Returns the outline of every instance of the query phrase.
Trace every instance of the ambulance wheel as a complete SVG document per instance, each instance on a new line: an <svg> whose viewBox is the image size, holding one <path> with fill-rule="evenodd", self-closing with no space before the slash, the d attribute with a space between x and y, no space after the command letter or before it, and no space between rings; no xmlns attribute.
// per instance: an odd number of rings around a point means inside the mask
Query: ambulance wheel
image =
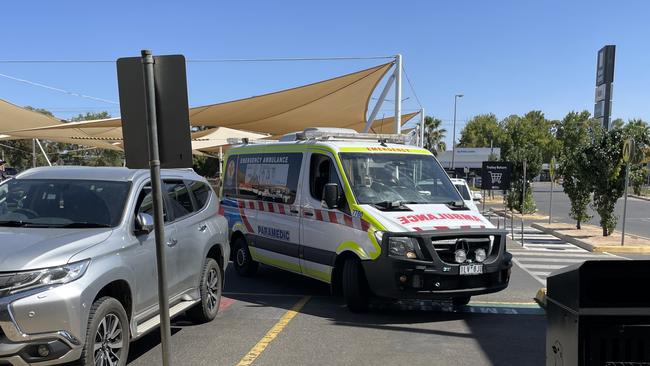
<svg viewBox="0 0 650 366"><path fill-rule="evenodd" d="M235 269L239 275L246 277L251 276L255 274L258 268L258 262L254 261L251 255L247 244L245 238L240 237L235 240L234 245L234 265Z"/></svg>
<svg viewBox="0 0 650 366"><path fill-rule="evenodd" d="M343 276L342 280L343 294L349 310L353 312L364 312L368 310L369 300L369 292L366 279L359 259L355 257L350 257L345 260L343 267Z"/></svg>
<svg viewBox="0 0 650 366"><path fill-rule="evenodd" d="M470 301L471 297L469 296L466 296L462 297L455 297L452 299L453 305L458 307L468 305L468 304Z"/></svg>

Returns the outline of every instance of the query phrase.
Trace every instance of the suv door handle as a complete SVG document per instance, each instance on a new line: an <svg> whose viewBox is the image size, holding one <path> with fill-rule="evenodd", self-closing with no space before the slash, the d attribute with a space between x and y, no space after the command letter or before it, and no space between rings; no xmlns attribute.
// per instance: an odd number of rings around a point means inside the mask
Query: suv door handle
<svg viewBox="0 0 650 366"><path fill-rule="evenodd" d="M173 247L177 245L178 241L176 238L171 238L166 242L168 243L166 243L168 247Z"/></svg>
<svg viewBox="0 0 650 366"><path fill-rule="evenodd" d="M199 226L198 231L203 232L205 232L207 230L208 226L205 224L203 224Z"/></svg>

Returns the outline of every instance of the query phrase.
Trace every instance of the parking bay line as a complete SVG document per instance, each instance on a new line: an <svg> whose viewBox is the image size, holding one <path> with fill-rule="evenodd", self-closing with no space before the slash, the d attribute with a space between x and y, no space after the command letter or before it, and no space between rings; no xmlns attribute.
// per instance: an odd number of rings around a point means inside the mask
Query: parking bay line
<svg viewBox="0 0 650 366"><path fill-rule="evenodd" d="M289 310L281 318L262 338L239 362L237 366L251 366L257 358L261 355L268 346L285 328L288 324L300 311L310 299L310 296L304 296Z"/></svg>

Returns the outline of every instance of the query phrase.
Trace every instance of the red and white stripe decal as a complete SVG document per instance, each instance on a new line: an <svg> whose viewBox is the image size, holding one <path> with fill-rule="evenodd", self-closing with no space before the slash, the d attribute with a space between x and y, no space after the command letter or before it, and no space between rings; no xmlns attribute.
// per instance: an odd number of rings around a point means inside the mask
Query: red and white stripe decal
<svg viewBox="0 0 650 366"><path fill-rule="evenodd" d="M328 222L349 227L357 230L366 231L370 228L370 224L360 218L358 218L342 213L328 210L318 209L313 209L314 215L312 216L303 215L303 217L308 219L325 222ZM247 228L252 231L244 212L244 209L253 210L277 214L284 215L291 215L291 205L279 203L247 200L240 200L238 203L243 221Z"/></svg>

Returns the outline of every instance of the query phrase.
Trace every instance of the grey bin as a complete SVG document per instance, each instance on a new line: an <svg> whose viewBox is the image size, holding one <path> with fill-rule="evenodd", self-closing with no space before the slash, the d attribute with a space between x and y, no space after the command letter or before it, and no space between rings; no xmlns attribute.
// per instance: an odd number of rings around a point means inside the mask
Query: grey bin
<svg viewBox="0 0 650 366"><path fill-rule="evenodd" d="M596 260L570 266L554 273L547 280L547 319L546 366L594 366L635 365L650 366L650 260Z"/></svg>

